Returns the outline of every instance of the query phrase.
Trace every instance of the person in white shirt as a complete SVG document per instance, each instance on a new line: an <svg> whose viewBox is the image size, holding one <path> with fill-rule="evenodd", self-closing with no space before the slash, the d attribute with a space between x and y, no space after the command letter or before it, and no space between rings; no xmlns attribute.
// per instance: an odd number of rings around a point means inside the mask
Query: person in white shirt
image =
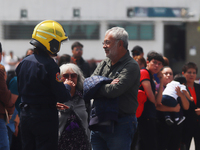
<svg viewBox="0 0 200 150"><path fill-rule="evenodd" d="M190 96L188 91L187 90L185 85L187 81L186 82L186 78L182 75L179 75L179 74L174 77L174 80L167 84L165 89L162 94L162 104L167 106L174 107L178 104L178 100L177 102L178 97L182 98L186 98L192 101L193 101L193 98ZM165 118L165 120L168 125L172 125L174 122L175 121L177 124L178 125L182 123L185 119L185 117L180 115L182 114L179 112L164 112ZM174 121L171 119L171 115L174 115Z"/></svg>
<svg viewBox="0 0 200 150"><path fill-rule="evenodd" d="M8 65L9 66L8 70L5 71L14 71L16 67L16 65L18 62L18 57L14 55L13 56L13 51L10 51L9 56L6 56L5 61Z"/></svg>

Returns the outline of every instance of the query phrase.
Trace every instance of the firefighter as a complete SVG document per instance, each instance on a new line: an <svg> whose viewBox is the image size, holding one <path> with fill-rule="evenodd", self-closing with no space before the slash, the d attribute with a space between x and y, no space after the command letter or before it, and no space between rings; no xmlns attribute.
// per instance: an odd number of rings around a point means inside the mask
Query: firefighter
<svg viewBox="0 0 200 150"><path fill-rule="evenodd" d="M23 150L40 150L49 149L56 150L58 141L58 115L56 106L57 102L67 102L70 98L70 90L73 85L72 81L67 80L63 83L61 79L59 67L58 66L52 57L52 56L56 56L60 49L60 46L62 42L68 39L68 38L62 26L58 22L51 20L47 20L38 24L34 29L30 43L34 46L34 54L28 56L23 59L20 63L16 69L16 71L18 82L18 90L21 97L21 114L20 118L21 122L20 125L22 140L22 144Z"/></svg>

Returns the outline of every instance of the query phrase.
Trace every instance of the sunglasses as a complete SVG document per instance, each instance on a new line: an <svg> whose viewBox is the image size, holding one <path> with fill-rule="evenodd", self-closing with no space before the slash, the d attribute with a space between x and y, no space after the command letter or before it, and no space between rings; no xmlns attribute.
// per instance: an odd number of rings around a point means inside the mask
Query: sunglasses
<svg viewBox="0 0 200 150"><path fill-rule="evenodd" d="M75 73L70 74L66 73L67 74L63 74L62 76L67 79L69 79L69 75L71 79L77 78L77 74Z"/></svg>

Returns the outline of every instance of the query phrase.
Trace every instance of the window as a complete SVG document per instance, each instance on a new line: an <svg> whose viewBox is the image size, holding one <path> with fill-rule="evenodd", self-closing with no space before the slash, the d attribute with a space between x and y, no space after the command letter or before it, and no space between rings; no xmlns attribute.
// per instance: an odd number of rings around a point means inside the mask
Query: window
<svg viewBox="0 0 200 150"><path fill-rule="evenodd" d="M68 25L63 25L64 30L65 29L67 36L68 34L69 39L88 39L92 40L95 39L99 39L100 32L99 28L101 27L97 24L86 25L76 24L70 24Z"/></svg>
<svg viewBox="0 0 200 150"><path fill-rule="evenodd" d="M154 30L152 25L140 25L140 39L145 40L152 40L154 36L153 30Z"/></svg>
<svg viewBox="0 0 200 150"><path fill-rule="evenodd" d="M137 40L138 36L138 26L136 25L127 25L125 28L125 29L128 33L129 35L129 39L136 40Z"/></svg>
<svg viewBox="0 0 200 150"><path fill-rule="evenodd" d="M126 25L122 24L111 24L110 23L109 28L111 28L115 26L123 27L128 33L129 35L129 40L154 40L154 25L152 24L130 24Z"/></svg>
<svg viewBox="0 0 200 150"><path fill-rule="evenodd" d="M4 39L31 39L32 35L35 25L23 25L19 24L21 25L3 25Z"/></svg>
<svg viewBox="0 0 200 150"><path fill-rule="evenodd" d="M74 39L95 40L100 38L100 26L98 23L86 24L74 24L76 23L68 24L66 26L66 22L61 23L61 24L66 32L66 33L69 38L70 39ZM14 24L7 24L3 25L4 39L31 39L33 31L37 23L33 25Z"/></svg>

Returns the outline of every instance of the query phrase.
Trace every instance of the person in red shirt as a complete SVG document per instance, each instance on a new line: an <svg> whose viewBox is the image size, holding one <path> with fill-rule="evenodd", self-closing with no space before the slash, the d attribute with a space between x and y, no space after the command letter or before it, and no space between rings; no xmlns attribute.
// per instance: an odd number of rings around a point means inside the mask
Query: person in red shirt
<svg viewBox="0 0 200 150"><path fill-rule="evenodd" d="M154 52L149 52L147 56L147 62L146 60L147 65L146 69L141 69L140 72L140 84L141 82L140 90L142 90L145 92L147 96L147 100L144 104L144 109L141 116L138 119L139 140L139 149L142 150L155 150L157 149L156 136L156 106L161 103L162 96L163 86L162 74L161 73L158 75L160 79L160 83L161 85L159 90L157 94L155 87L155 83L153 78L153 74L155 74L159 73L164 64L164 60L162 56L156 52L152 51Z"/></svg>
<svg viewBox="0 0 200 150"><path fill-rule="evenodd" d="M138 119L138 123L139 141L139 149L142 150L157 150L157 134L156 119L157 117L156 110L165 111L175 111L180 110L180 106L173 107L163 106L161 102L162 98L163 86L163 76L161 72L161 68L162 68L164 64L164 60L162 55L161 55L156 52L152 51L147 54L147 62L146 60L147 65L146 69L141 69L140 72L140 83L141 85L139 89L144 91L147 96L147 100L144 104L144 109L141 115ZM153 77L154 74L158 74L157 75L160 81L160 86L157 92L156 90L155 81Z"/></svg>

